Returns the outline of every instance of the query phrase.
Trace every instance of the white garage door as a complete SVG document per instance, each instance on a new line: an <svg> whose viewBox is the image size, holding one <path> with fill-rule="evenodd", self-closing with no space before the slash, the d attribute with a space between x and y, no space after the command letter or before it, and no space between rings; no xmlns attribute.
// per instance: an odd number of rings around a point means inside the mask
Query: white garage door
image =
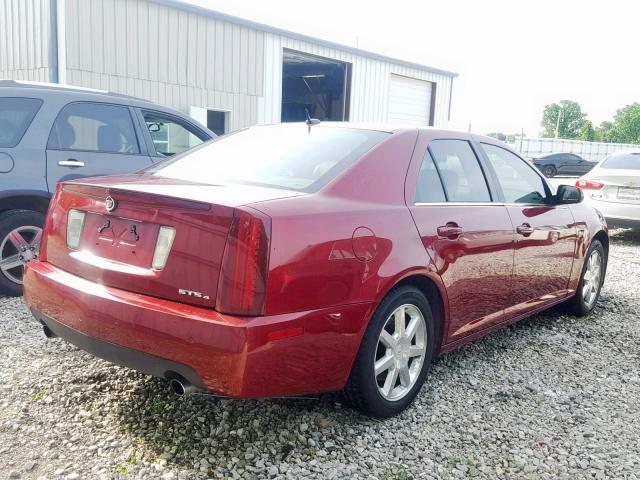
<svg viewBox="0 0 640 480"><path fill-rule="evenodd" d="M416 79L393 74L391 74L390 81L388 119L388 123L398 123L410 125L420 125L424 126L429 125L429 120L431 109L431 90L432 86L431 82Z"/></svg>

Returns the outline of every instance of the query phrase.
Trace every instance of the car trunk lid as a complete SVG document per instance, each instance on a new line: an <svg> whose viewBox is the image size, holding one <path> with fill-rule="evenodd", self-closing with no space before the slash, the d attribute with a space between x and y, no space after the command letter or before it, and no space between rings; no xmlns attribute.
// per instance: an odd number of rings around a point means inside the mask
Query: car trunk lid
<svg viewBox="0 0 640 480"><path fill-rule="evenodd" d="M589 181L599 182L605 184L600 192L596 191L592 193L601 195L600 200L633 204L640 204L640 171L636 170L630 170L608 169L600 168L589 177Z"/></svg>
<svg viewBox="0 0 640 480"><path fill-rule="evenodd" d="M215 304L223 254L236 209L242 205L275 198L298 195L298 192L239 185L205 185L144 175L134 175L125 177L108 177L64 184L58 190L49 213L43 257L49 262L66 271L106 286L181 302L214 308ZM152 269L152 261L161 226L175 229L175 237L164 268ZM71 209L85 212L84 223L77 248L70 248L67 243L67 217ZM112 209L107 208L112 199L114 203Z"/></svg>

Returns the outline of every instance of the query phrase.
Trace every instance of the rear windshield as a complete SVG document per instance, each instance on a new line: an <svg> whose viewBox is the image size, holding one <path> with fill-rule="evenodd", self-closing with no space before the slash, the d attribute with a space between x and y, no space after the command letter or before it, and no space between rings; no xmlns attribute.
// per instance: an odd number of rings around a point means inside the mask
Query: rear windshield
<svg viewBox="0 0 640 480"><path fill-rule="evenodd" d="M41 99L27 98L0 97L0 147L9 148L16 146L20 141L36 114L42 104Z"/></svg>
<svg viewBox="0 0 640 480"><path fill-rule="evenodd" d="M621 154L617 155L613 155L605 159L601 165L602 168L615 169L640 170L640 154Z"/></svg>
<svg viewBox="0 0 640 480"><path fill-rule="evenodd" d="M333 179L379 142L388 137L389 133L370 130L319 126L309 127L305 124L295 124L259 126L239 131L213 140L151 168L146 172L164 177L210 184L229 183L239 183L303 191L315 191Z"/></svg>

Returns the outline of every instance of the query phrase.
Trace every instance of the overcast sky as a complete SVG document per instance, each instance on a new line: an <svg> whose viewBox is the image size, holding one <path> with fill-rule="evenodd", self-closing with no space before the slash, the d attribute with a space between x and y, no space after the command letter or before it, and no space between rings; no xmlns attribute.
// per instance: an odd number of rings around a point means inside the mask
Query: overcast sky
<svg viewBox="0 0 640 480"><path fill-rule="evenodd" d="M493 131L516 133L522 128L530 137L539 134L543 105L563 99L577 100L594 124L611 119L617 108L640 100L640 56L638 51L640 2L636 0L442 0L438 1L426 0L187 0L191 3L274 26L459 73L454 85L451 127L482 133Z"/></svg>

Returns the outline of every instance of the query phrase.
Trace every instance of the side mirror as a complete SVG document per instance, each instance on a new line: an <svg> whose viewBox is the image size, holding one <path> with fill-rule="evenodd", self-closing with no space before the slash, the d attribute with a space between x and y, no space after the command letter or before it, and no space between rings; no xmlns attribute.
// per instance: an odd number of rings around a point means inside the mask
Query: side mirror
<svg viewBox="0 0 640 480"><path fill-rule="evenodd" d="M561 185L557 187L557 192L554 198L554 204L572 204L581 203L583 200L583 194L582 190L577 187L569 185Z"/></svg>

